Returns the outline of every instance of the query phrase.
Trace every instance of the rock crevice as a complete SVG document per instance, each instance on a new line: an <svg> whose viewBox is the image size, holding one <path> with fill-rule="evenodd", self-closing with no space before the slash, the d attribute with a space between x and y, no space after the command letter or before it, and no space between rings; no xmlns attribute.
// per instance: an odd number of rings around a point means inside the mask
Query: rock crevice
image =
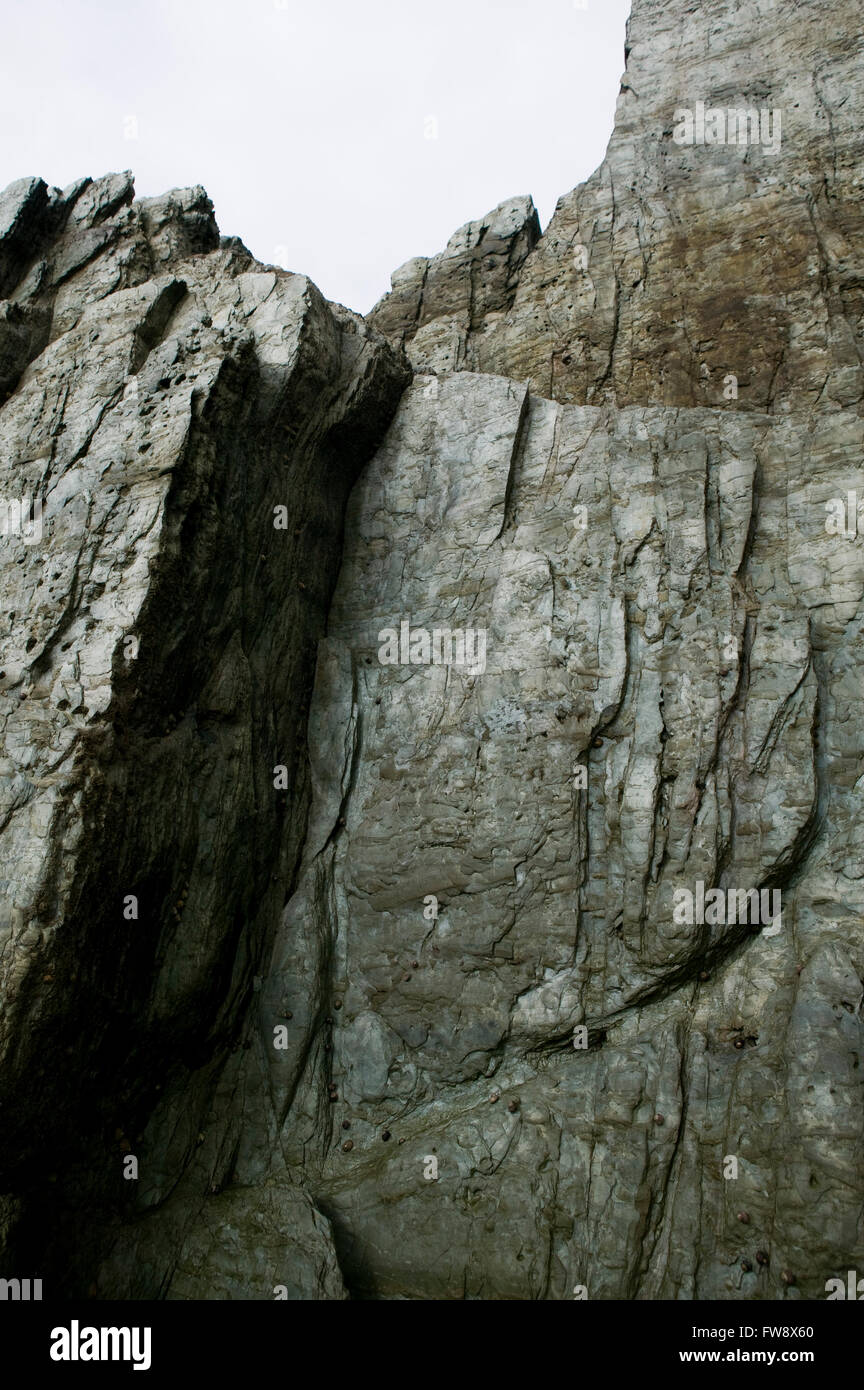
<svg viewBox="0 0 864 1390"><path fill-rule="evenodd" d="M854 105L862 35L854 6L785 5L634 0L615 128L602 168L562 200L543 234L530 198L514 198L457 232L440 255L407 262L367 321L325 301L308 279L256 263L237 238L222 238L200 187L140 201L126 173L55 190L25 179L0 196L0 431L5 498L20 502L2 542L0 816L0 1273L40 1274L60 1294L129 1298L510 1299L813 1299L862 1260L860 1137L864 1120L860 695L864 572L856 499L862 495L860 130ZM687 112L755 109L755 141L683 144L674 134Z"/></svg>

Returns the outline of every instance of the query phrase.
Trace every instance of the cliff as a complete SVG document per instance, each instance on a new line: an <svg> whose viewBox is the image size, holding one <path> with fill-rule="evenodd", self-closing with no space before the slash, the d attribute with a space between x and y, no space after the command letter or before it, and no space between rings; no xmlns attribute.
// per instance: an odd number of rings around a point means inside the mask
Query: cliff
<svg viewBox="0 0 864 1390"><path fill-rule="evenodd" d="M0 573L4 596L0 964L0 1231L3 1267L72 1294L124 1298L572 1299L822 1299L826 1280L861 1266L864 968L860 709L864 562L856 515L862 475L860 19L851 3L823 6L634 0L616 125L605 162L541 231L531 199L517 196L455 234L441 255L407 262L367 321L325 301L306 278L257 264L238 240L221 238L201 188L136 202L128 175L57 189L22 180L0 201L0 436L8 517Z"/></svg>

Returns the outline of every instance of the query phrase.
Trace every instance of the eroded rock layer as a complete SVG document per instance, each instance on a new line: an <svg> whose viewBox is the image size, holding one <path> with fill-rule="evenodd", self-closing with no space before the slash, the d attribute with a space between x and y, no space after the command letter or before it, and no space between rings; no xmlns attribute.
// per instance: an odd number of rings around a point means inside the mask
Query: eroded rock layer
<svg viewBox="0 0 864 1390"><path fill-rule="evenodd" d="M534 393L569 403L723 405L725 378L738 377L737 409L792 411L819 405L850 406L862 401L862 168L864 164L860 87L864 33L856 0L826 7L820 0L720 0L706 6L681 0L634 0L614 132L604 162L587 182L561 198L543 237L536 241L531 199L515 199L455 235L443 256L408 263L393 276L393 288L369 318L406 344L417 370L494 372L529 381ZM678 111L690 111L695 125L698 104L725 117L707 125L706 139L723 136L721 143L677 142ZM737 112L757 117L739 125Z"/></svg>
<svg viewBox="0 0 864 1390"><path fill-rule="evenodd" d="M514 198L457 232L442 255L409 261L367 323L220 235L202 189L137 202L126 175L55 191L25 180L0 198L0 437L5 498L44 502L44 541L24 519L3 540L0 1023L0 1273L40 1274L53 1292L139 1298L632 1299L823 1298L826 1280L863 1267L864 844L860 828L863 553L856 508L862 495L860 18L854 5L793 4L635 0L615 131L602 169L563 200L542 237L531 199ZM676 142L680 112L706 108L771 114L755 143Z"/></svg>
<svg viewBox="0 0 864 1390"><path fill-rule="evenodd" d="M272 1053L272 1083L289 1161L304 1164L318 1202L332 1219L348 1284L367 1297L567 1299L580 1284L595 1298L823 1297L825 1278L860 1261L862 913L858 832L861 552L824 531L837 457L860 451L861 419L838 413L804 429L788 419L696 409L567 407L534 398L510 379L467 374L414 380L381 450L351 496L344 565L320 659L310 732L316 793L298 893L287 909L262 1004L262 1032L291 1013L292 1048ZM482 630L487 636L484 669L430 662L418 639L414 664L382 664L383 636L406 618L415 632ZM779 921L682 922L675 893L704 886L761 891L783 907ZM321 994L304 1000L311 962Z"/></svg>
<svg viewBox="0 0 864 1390"><path fill-rule="evenodd" d="M307 278L258 267L239 242L220 239L208 200L199 188L136 204L129 176L114 176L58 193L31 179L3 195L0 253L5 294L7 402L0 411L4 504L17 497L21 515L7 510L2 573L2 916L0 922L2 1173L13 1256L26 1270L37 1258L48 1282L80 1292L90 1287L100 1227L165 1200L195 1152L226 1057L238 1046L253 984L293 877L305 827L308 786L305 727L316 649L338 569L345 497L380 437L408 375L392 352L357 316L327 304ZM141 1179L123 1180L123 1153L137 1157ZM300 1211L310 1235L327 1223ZM160 1267L148 1288L157 1293L167 1277Z"/></svg>

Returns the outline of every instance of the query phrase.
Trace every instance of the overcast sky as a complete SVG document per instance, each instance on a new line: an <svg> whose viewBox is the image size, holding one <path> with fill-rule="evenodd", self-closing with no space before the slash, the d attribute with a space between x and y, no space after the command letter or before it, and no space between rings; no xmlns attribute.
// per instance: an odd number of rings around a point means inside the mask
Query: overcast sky
<svg viewBox="0 0 864 1390"><path fill-rule="evenodd" d="M559 196L586 178L601 161L613 122L630 0L562 0L242 0L4 0L0 76L0 187L31 173L62 187L81 176L132 168L139 197L200 182L212 197L222 233L239 235L259 259L309 274L327 296L365 313L389 286L390 272L411 256L434 254L457 228L512 195L532 193L545 228Z"/></svg>

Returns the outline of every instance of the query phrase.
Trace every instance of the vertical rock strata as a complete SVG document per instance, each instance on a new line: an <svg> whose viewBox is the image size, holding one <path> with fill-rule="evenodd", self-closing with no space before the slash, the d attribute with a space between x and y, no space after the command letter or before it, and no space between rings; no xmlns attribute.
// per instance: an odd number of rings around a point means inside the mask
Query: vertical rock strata
<svg viewBox="0 0 864 1390"><path fill-rule="evenodd" d="M44 498L46 541L5 537L0 960L0 1231L5 1267L112 1297L479 1299L822 1299L826 1280L863 1267L861 1137L864 1126L864 844L860 827L863 552L854 511L863 491L861 393L860 17L853 5L793 4L635 0L615 130L602 168L562 201L542 237L531 199L515 197L454 235L443 254L404 265L369 322L325 302L307 280L257 265L237 240L220 238L201 189L137 203L123 175L59 191L25 180L0 199L0 434L6 495ZM676 143L680 109L770 111L778 146ZM752 889L771 920L739 920ZM138 1181L123 1181L126 1153L138 1158Z"/></svg>
<svg viewBox="0 0 864 1390"><path fill-rule="evenodd" d="M864 983L859 829L862 543L829 524L842 498L848 531L862 490L860 17L855 7L786 6L635 1L615 131L598 174L561 201L548 230L537 240L530 201L518 198L456 234L443 255L404 266L370 320L407 349L418 375L350 505L345 562L321 653L312 719L317 788L301 883L277 943L267 1019L298 994L311 951L342 1008L318 1067L273 1052L274 1089L286 1116L283 1151L306 1165L351 1287L364 1297L568 1298L581 1285L591 1298L824 1298L826 1279L862 1265L862 998ZM385 633L407 620L413 630L482 628L488 643L483 671L433 663L386 665ZM684 145L673 138L682 108L766 111L779 144ZM675 904L699 888L780 893L779 923L687 922ZM330 1077L339 1089L331 1130L322 1133L316 1105ZM339 1147L343 1114L355 1143L347 1155Z"/></svg>
<svg viewBox="0 0 864 1390"><path fill-rule="evenodd" d="M849 0L828 7L816 0L718 0L707 6L680 0L634 0L614 130L604 162L587 182L561 198L548 228L535 246L528 200L512 200L508 208L511 252L496 255L516 273L510 303L496 288L496 268L482 257L481 231L506 237L500 210L456 233L445 254L430 260L427 282L450 266L449 293L427 306L422 279L404 266L394 277L393 291L373 310L370 320L405 340L417 370L472 369L531 381L531 391L566 403L721 405L726 375L739 378L737 409L792 411L825 405L852 407L862 401L862 170L864 159L860 74L864 49L860 6ZM724 134L725 144L676 144L676 109L695 111L698 102L725 115L723 126L709 123L705 139ZM469 283L475 280L494 302L469 313ZM453 283L454 247L462 247L462 304ZM729 111L756 114L756 128L730 121Z"/></svg>
<svg viewBox="0 0 864 1390"><path fill-rule="evenodd" d="M858 824L861 550L825 532L823 499L836 487L837 458L860 459L861 419L842 411L805 424L753 412L566 406L532 397L512 379L462 373L439 380L418 376L350 502L345 560L319 662L311 728L316 793L303 873L279 937L263 1015L274 1020L303 993L311 959L335 1024L309 1056L305 1014L294 1008L295 1054L273 1051L273 1084L290 1162L305 1163L318 1202L332 1220L348 1285L366 1297L566 1299L581 1284L592 1298L823 1298L825 1279L860 1262L862 913ZM407 617L414 630L481 628L487 637L485 669L380 662L381 635ZM676 921L676 891L713 887L781 893L779 923ZM339 1098L320 1119L331 1077ZM341 1152L344 1117L355 1147Z"/></svg>
<svg viewBox="0 0 864 1390"><path fill-rule="evenodd" d="M135 203L130 178L114 176L58 193L33 180L11 187L1 205L7 403L0 410L4 503L25 498L30 530L7 510L3 545L0 694L3 707L0 957L0 1073L2 1186L11 1258L26 1269L37 1258L48 1287L87 1291L101 1226L164 1201L196 1153L213 1187L226 1157L207 1150L208 1118L225 1061L241 1043L253 986L296 869L309 795L304 731L315 656L339 563L345 500L360 468L378 443L408 376L395 355L356 315L326 303L307 278L258 266L239 242L219 238L209 202L200 188ZM325 1223L294 1195L299 1240L326 1250ZM124 1152L139 1160L139 1181L123 1179ZM163 1268L149 1271L148 1292L159 1292L168 1276ZM342 1286L331 1266L321 1287Z"/></svg>

